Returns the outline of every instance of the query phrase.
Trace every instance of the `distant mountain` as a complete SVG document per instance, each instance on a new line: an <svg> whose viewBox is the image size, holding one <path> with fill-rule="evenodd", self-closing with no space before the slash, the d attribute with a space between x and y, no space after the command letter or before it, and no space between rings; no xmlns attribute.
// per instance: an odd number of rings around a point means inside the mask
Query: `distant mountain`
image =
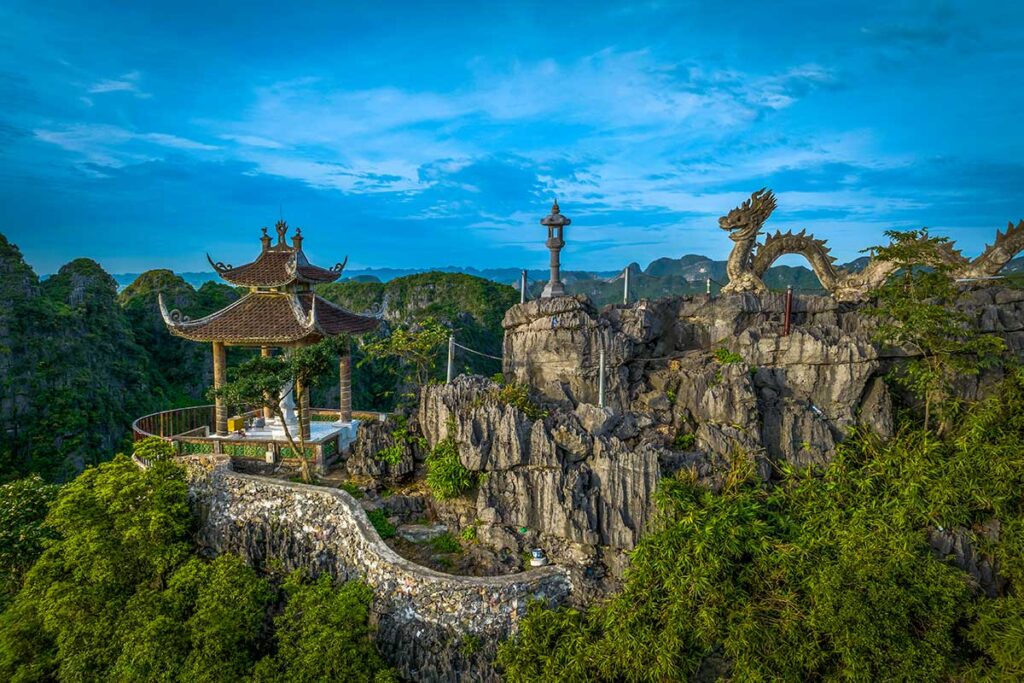
<svg viewBox="0 0 1024 683"><path fill-rule="evenodd" d="M650 298L706 292L706 278L711 278L713 292L728 282L725 260L713 260L703 255L689 254L678 258L665 257L654 260L643 270L638 263L630 263L631 281L631 298ZM347 269L342 280L363 283L384 283L412 275L435 272L470 275L519 288L521 270L516 268L498 268L480 269L469 267L446 266L439 268L407 269L385 268ZM600 305L622 301L622 271L582 271L562 270L562 278L571 293L585 293ZM799 291L822 292L820 283L810 267L778 265L769 269L764 279L770 289L784 289L790 285ZM208 281L221 282L215 272L180 272L180 277L197 290ZM528 275L530 296L537 296L548 278L548 269L530 269ZM870 261L866 255L837 266L858 273ZM138 274L113 274L120 290L138 279ZM1024 256L1011 261L1004 269L1005 273L1024 273Z"/></svg>

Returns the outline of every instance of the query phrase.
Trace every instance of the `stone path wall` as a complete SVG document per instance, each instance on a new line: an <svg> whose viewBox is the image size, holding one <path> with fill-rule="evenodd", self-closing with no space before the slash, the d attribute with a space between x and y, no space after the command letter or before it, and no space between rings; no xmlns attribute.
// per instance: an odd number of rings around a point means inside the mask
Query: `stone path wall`
<svg viewBox="0 0 1024 683"><path fill-rule="evenodd" d="M385 656L409 679L420 681L490 681L498 678L489 664L498 642L512 632L532 599L557 605L572 592L567 573L553 566L518 574L498 577L465 577L438 573L402 558L382 541L357 502L344 491L275 480L233 472L226 456L196 456L186 459L191 497L200 519L198 544L211 554L234 552L259 569L278 562L287 570L303 568L315 575L325 572L340 578L359 578L373 587L376 597L373 610L378 623L378 643Z"/></svg>

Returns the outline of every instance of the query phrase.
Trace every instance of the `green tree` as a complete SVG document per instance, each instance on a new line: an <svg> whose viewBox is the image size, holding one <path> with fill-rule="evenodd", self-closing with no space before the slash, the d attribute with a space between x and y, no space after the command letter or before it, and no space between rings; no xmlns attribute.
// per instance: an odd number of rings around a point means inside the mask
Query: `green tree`
<svg viewBox="0 0 1024 683"><path fill-rule="evenodd" d="M369 609L373 595L368 585L352 580L336 588L330 576L323 575L314 581L305 580L301 572L293 572L283 585L288 599L283 613L275 619L277 653L261 660L255 671L254 680L261 683L281 682L350 681L354 683L397 680L388 669L373 645L372 630L369 625Z"/></svg>
<svg viewBox="0 0 1024 683"><path fill-rule="evenodd" d="M941 407L946 411L939 416L939 430L943 430L957 403L952 400L954 383L959 375L977 375L980 370L995 364L1005 345L1001 338L980 332L956 306L959 291L952 274L951 246L947 238L931 235L926 227L919 230L885 232L891 241L889 245L873 247L869 250L874 258L895 264L899 270L877 292L877 305L868 311L881 320L875 335L876 341L909 350L916 356L895 367L894 378L922 401L924 408L924 429L930 428L934 408Z"/></svg>
<svg viewBox="0 0 1024 683"><path fill-rule="evenodd" d="M311 479L304 436L301 429L294 435L284 419L284 415L279 402L279 396L290 384L293 388L298 419L300 424L311 417L305 414L304 397L309 395L313 383L326 374L337 362L338 356L348 352L349 342L348 336L327 337L315 344L290 350L287 354L268 357L254 356L230 372L230 380L220 388L211 389L210 394L212 398L222 398L230 405L242 408L268 408L281 420L286 438L292 450L299 457L302 477L308 483Z"/></svg>
<svg viewBox="0 0 1024 683"><path fill-rule="evenodd" d="M404 370L401 380L402 385L421 386L428 383L438 366L441 350L447 342L450 333L448 328L433 318L427 318L418 323L394 329L390 335L379 338L364 345L365 358L360 363L366 363L372 360L381 361L396 359Z"/></svg>
<svg viewBox="0 0 1024 683"><path fill-rule="evenodd" d="M51 672L63 680L87 680L111 668L119 653L118 624L128 602L141 586L161 588L178 565L191 555L192 516L189 510L183 470L174 464L159 461L149 470L141 470L126 456L117 456L113 461L87 471L61 489L44 524L57 537L26 575L24 583L11 608L0 616L0 678L15 679L55 664L57 669Z"/></svg>
<svg viewBox="0 0 1024 683"><path fill-rule="evenodd" d="M51 531L42 526L50 504L57 495L58 487L44 482L38 475L0 485L0 612L20 588L24 575L41 554L44 542L53 537Z"/></svg>

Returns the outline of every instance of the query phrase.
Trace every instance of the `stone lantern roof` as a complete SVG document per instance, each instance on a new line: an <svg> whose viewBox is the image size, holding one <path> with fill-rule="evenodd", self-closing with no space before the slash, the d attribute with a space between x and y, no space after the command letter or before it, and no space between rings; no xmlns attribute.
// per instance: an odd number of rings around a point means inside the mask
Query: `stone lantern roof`
<svg viewBox="0 0 1024 683"><path fill-rule="evenodd" d="M540 224L547 226L565 226L571 224L571 219L561 214L557 199L555 199L551 209L551 213L540 220Z"/></svg>

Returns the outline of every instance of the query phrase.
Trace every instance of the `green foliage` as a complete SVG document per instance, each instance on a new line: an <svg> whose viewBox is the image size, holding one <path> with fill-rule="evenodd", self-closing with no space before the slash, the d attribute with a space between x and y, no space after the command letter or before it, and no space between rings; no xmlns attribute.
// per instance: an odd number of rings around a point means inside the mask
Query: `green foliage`
<svg viewBox="0 0 1024 683"><path fill-rule="evenodd" d="M363 491L359 486L352 482L342 482L338 484L338 488L345 491L350 495L357 500L362 499L365 495Z"/></svg>
<svg viewBox="0 0 1024 683"><path fill-rule="evenodd" d="M672 445L675 450L684 451L692 449L697 439L693 433L683 432L679 432L673 440Z"/></svg>
<svg viewBox="0 0 1024 683"><path fill-rule="evenodd" d="M437 443L426 461L427 469L426 482L434 497L440 500L447 500L458 496L472 488L475 482L474 473L462 465L454 440L451 436Z"/></svg>
<svg viewBox="0 0 1024 683"><path fill-rule="evenodd" d="M0 487L4 525L0 530L0 562L14 575L38 556L12 603L0 616L0 681L75 680L225 682L251 679L255 671L259 680L395 680L372 646L368 616L369 590L361 584L347 584L335 590L328 578L308 585L296 574L287 579L283 593L234 555L221 555L211 563L193 556L192 523L183 470L171 461L157 461L146 471L120 455L110 462L88 470L58 492L42 525L38 522L56 489L35 478Z"/></svg>
<svg viewBox="0 0 1024 683"><path fill-rule="evenodd" d="M387 667L374 647L369 622L369 610L373 595L368 586L354 580L335 588L329 575L322 575L317 581L306 581L299 571L290 575L284 585L287 601L284 612L273 621L276 629L277 653L263 659L256 668L254 678L257 683L337 681L380 683L397 679Z"/></svg>
<svg viewBox="0 0 1024 683"><path fill-rule="evenodd" d="M429 272L397 278L385 283L344 281L321 286L317 289L322 296L356 311L386 305L389 323L407 326L433 319L452 330L460 343L487 354L501 356L503 332L501 324L505 312L518 301L518 292L512 287L479 277L455 273ZM354 379L354 392L359 406L390 409L390 404L374 404L384 392L394 393L396 382L406 382L408 368L400 369L392 362L373 360ZM473 373L488 376L500 369L500 363L489 358L468 354L459 358L460 366ZM444 372L444 347L437 351L431 377L441 379Z"/></svg>
<svg viewBox="0 0 1024 683"><path fill-rule="evenodd" d="M438 553L456 553L461 551L461 546L456 538L452 534L445 532L431 539L429 543L432 549Z"/></svg>
<svg viewBox="0 0 1024 683"><path fill-rule="evenodd" d="M394 537L396 533L396 527L388 520L386 512L383 508L377 508L368 512L367 516L380 537L385 540Z"/></svg>
<svg viewBox="0 0 1024 683"><path fill-rule="evenodd" d="M399 416L395 418L397 425L391 433L392 444L375 452L375 458L392 466L396 466L400 463L408 448L416 446L425 448L427 443L424 437L414 434L410 429L406 418Z"/></svg>
<svg viewBox="0 0 1024 683"><path fill-rule="evenodd" d="M724 347L720 347L714 351L714 357L721 365L730 364L741 363L745 360L739 353L733 352Z"/></svg>
<svg viewBox="0 0 1024 683"><path fill-rule="evenodd" d="M58 486L46 484L38 475L0 485L0 610L1 612L20 587L24 575L41 554L44 542L53 537L49 529L44 528L42 523L58 490Z"/></svg>
<svg viewBox="0 0 1024 683"><path fill-rule="evenodd" d="M464 542L471 543L477 541L477 527L475 523L464 528L460 531L460 537Z"/></svg>
<svg viewBox="0 0 1024 683"><path fill-rule="evenodd" d="M133 455L144 462L151 462L169 459L175 455L174 447L171 442L156 436L151 436L144 439L133 444Z"/></svg>
<svg viewBox="0 0 1024 683"><path fill-rule="evenodd" d="M450 330L431 316L417 323L395 328L390 335L378 338L364 345L365 358L360 362L360 366L372 361L380 361L397 360L404 373L401 377L403 384L420 386L428 383L432 376L439 376L437 372L441 349L446 346Z"/></svg>
<svg viewBox="0 0 1024 683"><path fill-rule="evenodd" d="M691 472L663 481L658 493L659 516L632 556L623 592L590 611L531 609L517 637L500 648L499 661L509 681L546 680L659 681L688 679L716 658L730 680L1013 680L1021 676L1024 605L1017 592L1024 579L1024 431L1024 372L1018 370L1004 383L998 395L966 410L954 430L943 436L906 426L889 442L858 432L843 444L833 462L817 471L784 469L777 484L768 488L753 475L750 462L740 458L718 494L697 485ZM977 551L991 558L1011 588L996 598L984 597L967 573L932 552L927 535L938 527L966 534ZM985 534L993 519L1000 521L998 539Z"/></svg>
<svg viewBox="0 0 1024 683"><path fill-rule="evenodd" d="M58 273L40 283L14 246L0 236L0 351L5 369L0 375L0 469L0 482L35 472L50 480L66 480L87 464L105 461L125 436L132 420L160 404L160 389L151 386L155 370L149 357L136 341L130 325L117 301L116 284L94 261L80 258L62 267Z"/></svg>
<svg viewBox="0 0 1024 683"><path fill-rule="evenodd" d="M461 649L463 655L470 656L479 652L480 652L483 647L483 642L480 637L472 634L469 634L463 637Z"/></svg>
<svg viewBox="0 0 1024 683"><path fill-rule="evenodd" d="M871 248L873 257L897 264L900 270L877 291L877 305L868 312L880 320L874 339L882 343L903 348L918 355L894 368L893 378L924 402L924 427L929 428L933 408L939 408L940 432L957 411L957 404L953 399L953 385L959 376L978 374L982 369L994 365L1006 346L1000 337L980 332L965 315L953 306L960 294L952 274L953 265L947 257L951 248L948 238L933 236L925 229L885 232L892 241L888 246Z"/></svg>
<svg viewBox="0 0 1024 683"><path fill-rule="evenodd" d="M528 419L535 420L547 418L548 412L537 405L531 398L529 385L517 383L509 383L500 387L496 394L496 400L501 403L517 407Z"/></svg>
<svg viewBox="0 0 1024 683"><path fill-rule="evenodd" d="M176 567L190 555L192 521L182 469L170 463L160 462L143 472L128 458L120 455L111 462L88 470L61 490L46 519L45 527L60 539L49 545L29 572L12 608L0 616L0 679L17 679L41 667L65 680L80 680L110 669L118 654L117 626L134 594L143 586L163 587ZM22 630L25 623L32 624L32 634Z"/></svg>

